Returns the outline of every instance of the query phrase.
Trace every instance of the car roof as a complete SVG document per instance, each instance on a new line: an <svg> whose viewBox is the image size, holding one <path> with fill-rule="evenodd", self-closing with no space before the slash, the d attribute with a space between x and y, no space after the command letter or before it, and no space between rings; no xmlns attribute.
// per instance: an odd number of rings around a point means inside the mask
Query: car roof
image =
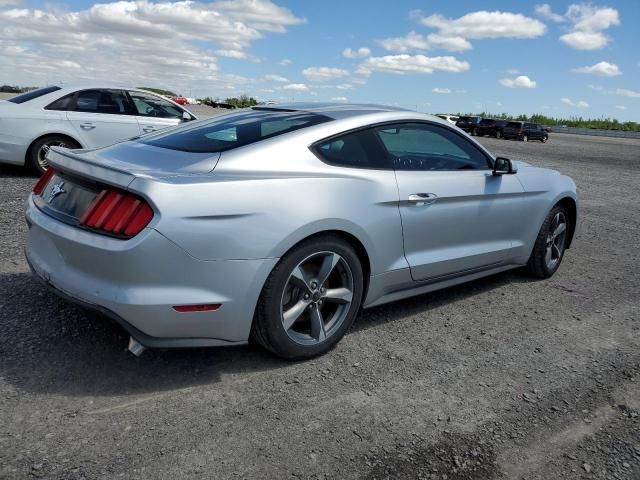
<svg viewBox="0 0 640 480"><path fill-rule="evenodd" d="M290 103L274 104L266 106L257 106L252 109L268 111L297 111L315 113L334 119L343 119L376 113L393 112L413 112L407 109L391 106L371 104L357 104L308 102L310 103L300 102Z"/></svg>

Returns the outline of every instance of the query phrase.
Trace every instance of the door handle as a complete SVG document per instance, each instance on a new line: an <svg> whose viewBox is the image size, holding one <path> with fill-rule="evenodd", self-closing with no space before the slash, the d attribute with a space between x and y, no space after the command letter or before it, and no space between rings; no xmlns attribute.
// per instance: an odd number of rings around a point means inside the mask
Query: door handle
<svg viewBox="0 0 640 480"><path fill-rule="evenodd" d="M148 133L153 132L157 130L157 128L153 126L146 126L141 129L146 133Z"/></svg>
<svg viewBox="0 0 640 480"><path fill-rule="evenodd" d="M96 125L92 123L83 123L79 126L84 130L91 130L97 127L96 126Z"/></svg>
<svg viewBox="0 0 640 480"><path fill-rule="evenodd" d="M423 206L432 204L438 199L437 195L430 193L419 193L415 194L410 194L408 197L408 202L417 206Z"/></svg>

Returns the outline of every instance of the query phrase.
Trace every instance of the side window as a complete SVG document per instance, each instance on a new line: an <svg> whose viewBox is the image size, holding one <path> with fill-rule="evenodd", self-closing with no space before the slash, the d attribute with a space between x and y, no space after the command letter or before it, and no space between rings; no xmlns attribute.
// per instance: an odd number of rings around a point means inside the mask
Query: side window
<svg viewBox="0 0 640 480"><path fill-rule="evenodd" d="M74 93L62 97L45 107L45 109L50 110L54 110L65 111L70 110L73 104Z"/></svg>
<svg viewBox="0 0 640 480"><path fill-rule="evenodd" d="M379 169L392 169L391 165L387 160L385 154L380 147L378 139L373 131L371 129L352 132L327 140L319 142L311 148L321 159L330 164L343 167Z"/></svg>
<svg viewBox="0 0 640 480"><path fill-rule="evenodd" d="M173 118L182 119L183 113L184 111L161 97L144 92L138 91L128 91L135 107L136 115L140 116L162 118Z"/></svg>
<svg viewBox="0 0 640 480"><path fill-rule="evenodd" d="M128 115L127 100L123 91L118 90L100 89L78 91L74 110L81 112L109 114L124 115Z"/></svg>
<svg viewBox="0 0 640 480"><path fill-rule="evenodd" d="M377 134L387 150L396 170L424 170L428 171L441 170L485 170L490 168L487 156L479 149L469 141L448 128L434 125L415 123L409 123L377 127Z"/></svg>

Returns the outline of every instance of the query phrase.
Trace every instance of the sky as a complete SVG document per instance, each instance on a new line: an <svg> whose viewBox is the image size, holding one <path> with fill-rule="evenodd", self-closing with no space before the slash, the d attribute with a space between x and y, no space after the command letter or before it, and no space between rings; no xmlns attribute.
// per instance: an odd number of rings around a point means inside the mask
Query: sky
<svg viewBox="0 0 640 480"><path fill-rule="evenodd" d="M540 113L552 116L610 117L640 122L640 0L621 0L598 3L555 1L548 3L502 1L310 0L119 1L0 0L0 83L36 86L64 82L105 81L168 89L190 97L227 97L248 94L265 101L323 101L389 104L431 113L472 112Z"/></svg>

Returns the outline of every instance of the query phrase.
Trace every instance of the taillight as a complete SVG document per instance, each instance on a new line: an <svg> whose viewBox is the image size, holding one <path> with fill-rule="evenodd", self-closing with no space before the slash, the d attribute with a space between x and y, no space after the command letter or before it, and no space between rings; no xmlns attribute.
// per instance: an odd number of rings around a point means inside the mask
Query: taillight
<svg viewBox="0 0 640 480"><path fill-rule="evenodd" d="M55 173L53 168L49 167L43 174L40 178L35 185L33 189L33 194L40 195L51 178Z"/></svg>
<svg viewBox="0 0 640 480"><path fill-rule="evenodd" d="M144 199L134 194L114 189L105 189L98 194L89 206L80 219L80 225L89 228L107 233L130 238L140 233L153 217L153 211Z"/></svg>

